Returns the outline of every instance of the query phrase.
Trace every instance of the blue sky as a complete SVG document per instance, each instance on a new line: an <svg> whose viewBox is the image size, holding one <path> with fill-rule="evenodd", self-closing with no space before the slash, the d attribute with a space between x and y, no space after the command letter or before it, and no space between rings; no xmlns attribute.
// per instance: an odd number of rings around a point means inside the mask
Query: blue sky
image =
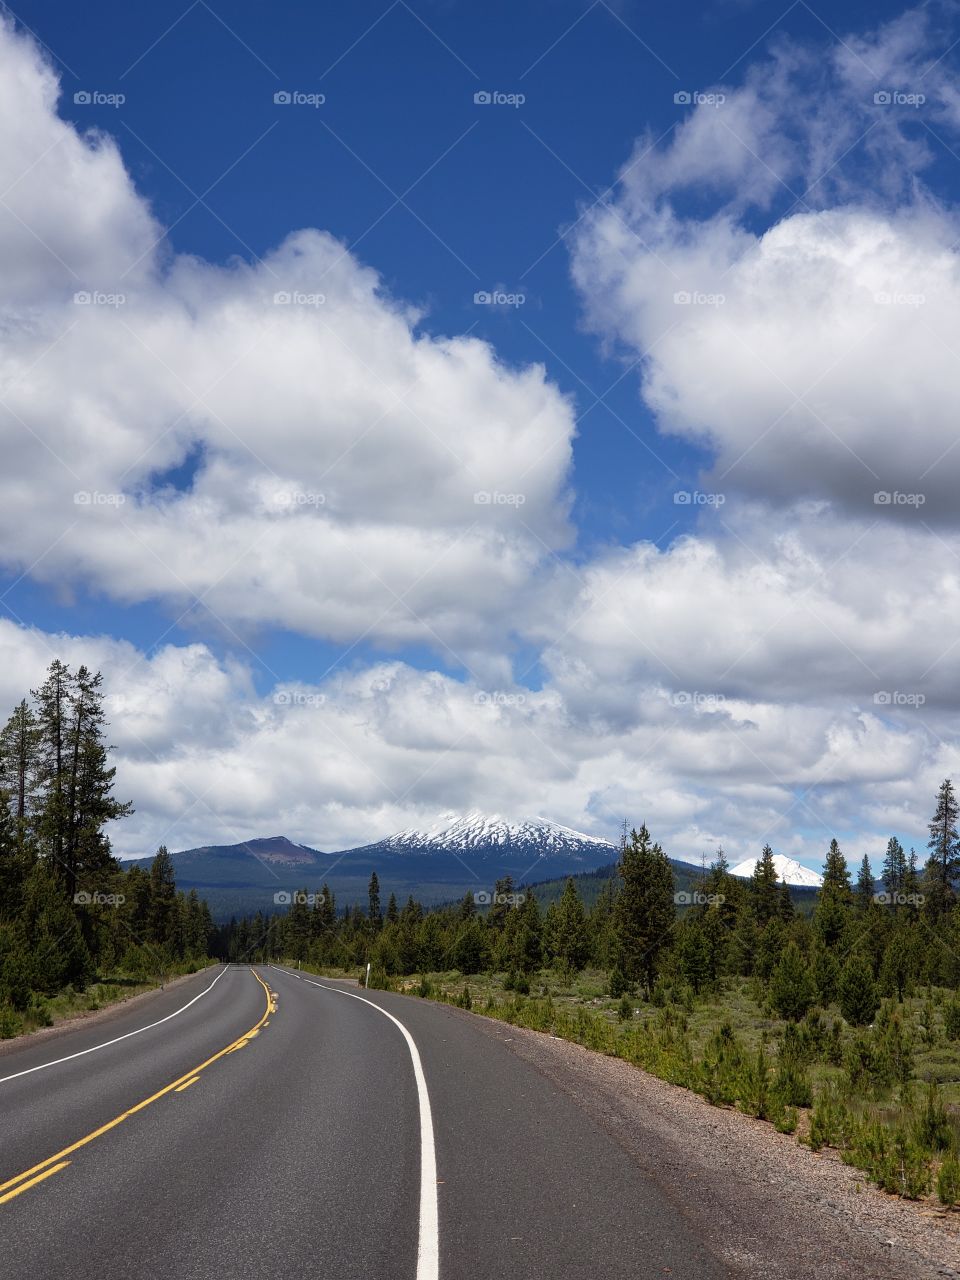
<svg viewBox="0 0 960 1280"><path fill-rule="evenodd" d="M580 744L558 774L498 798L498 778L516 775L512 749L496 746L503 772L481 779L467 769L445 783L426 757L394 767L382 790L338 798L334 771L322 797L301 796L284 819L292 834L321 845L379 834L370 827L438 807L543 808L570 794L569 808L548 815L608 835L624 810L654 810L691 855L723 839L744 855L772 829L786 850L811 861L833 827L876 848L891 822L918 831L922 799L908 800L911 770L931 780L952 763L944 726L874 710L877 689L916 694L934 668L948 680L942 654L863 653L841 674L864 618L822 621L828 648L803 648L804 624L752 665L783 611L764 616L763 581L797 595L779 558L794 536L819 566L833 608L850 602L837 562L858 580L892 558L909 581L912 559L953 541L949 515L936 534L889 524L889 537L919 539L858 566L866 520L857 485L832 455L790 439L780 475L762 461L780 408L765 401L746 441L736 436L737 388L717 392L724 411L714 423L709 388L681 403L700 366L665 358L659 385L645 279L666 260L674 286L717 285L742 259L714 272L708 261L723 227L756 246L770 230L812 233L796 215L864 210L874 219L931 211L948 223L957 186L951 5L904 15L901 4L712 3L695 10L628 3L420 4L163 3L146 7L94 0L85 6L21 3L10 13L60 78L59 115L83 135L97 129L113 138L127 175L124 210L137 194L166 234L142 241L156 283L175 261L257 268L296 230L315 227L333 236L394 304L418 309L411 335L481 338L517 376L541 364L572 449L570 466L544 478L544 522L530 521L544 558L519 607L508 593L482 611L492 634L470 641L476 622L444 628L458 602L441 600L422 625L379 627L375 607L329 627L290 608L257 610L136 586L137 567L96 564L100 549L58 569L46 543L12 547L0 584L10 623L23 630L131 646L143 667L196 645L232 689L223 732L235 747L279 686L323 687L340 672L363 679L383 665L476 688L511 688L544 715L557 711ZM652 745L663 727L641 711L656 685L709 709L756 697L758 706L721 712L754 732L764 706L785 739L818 737L819 749L765 765L686 784L681 743L669 750L671 776L633 777L640 751L625 750L610 778L611 735L640 733ZM565 648L575 614L563 583L578 593L595 577L614 585L645 555L662 585L626 578L631 654L612 662L605 641L620 625L602 618L576 651ZM809 409L874 490L899 483L903 457L856 431L839 391ZM189 495L221 446L199 432L140 479L148 494ZM692 608L679 649L702 652L742 614L748 623L737 653L720 664L637 667L647 641L669 658L678 614ZM676 600L662 595L671 554L696 556L718 546L723 564L714 575L732 617L694 613L702 587L677 570ZM848 729L852 756L874 732L892 736L877 752L888 768L842 779L818 771ZM738 160L714 165L708 115L732 120L731 105L686 105L676 95L715 90L736 101ZM144 785L142 840L172 826L172 843L203 835L129 770L130 786ZM873 92L915 89L926 76L927 108L871 117ZM271 798L259 813L240 805L228 822L247 836L277 825ZM143 730L168 766L193 748L172 730L161 746ZM723 488L721 508L675 502L676 492ZM478 291L522 297L518 305L478 305ZM275 94L324 95L322 105L275 103ZM558 727L525 725L549 754ZM445 762L455 749L453 729L430 746ZM656 633L646 634L645 599L657 596ZM523 97L522 103L473 101L482 91ZM651 154L618 186L620 168L644 150ZM793 262L809 262L811 246L792 241ZM923 621L921 604L904 597L896 606ZM483 405L463 431L484 434ZM741 822L738 789L758 813ZM777 370L780 386L795 393L790 368ZM720 373L730 359L705 339ZM880 795L885 780L900 789L888 805ZM80 102L85 92L123 101ZM568 531L554 528L569 501ZM849 124L849 144L829 149ZM937 524L935 493L924 514Z"/></svg>

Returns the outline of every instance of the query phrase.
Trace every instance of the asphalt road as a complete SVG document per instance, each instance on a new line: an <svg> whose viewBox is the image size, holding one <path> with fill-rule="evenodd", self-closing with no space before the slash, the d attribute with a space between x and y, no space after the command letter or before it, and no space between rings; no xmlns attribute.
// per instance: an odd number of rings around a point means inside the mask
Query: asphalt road
<svg viewBox="0 0 960 1280"><path fill-rule="evenodd" d="M211 969L126 1012L42 1042L25 1041L0 1056L0 1267L5 1280L92 1280L328 1277L338 1280L502 1280L510 1276L570 1280L670 1275L695 1280L725 1275L685 1214L568 1095L462 1015L438 1005L258 966Z"/></svg>

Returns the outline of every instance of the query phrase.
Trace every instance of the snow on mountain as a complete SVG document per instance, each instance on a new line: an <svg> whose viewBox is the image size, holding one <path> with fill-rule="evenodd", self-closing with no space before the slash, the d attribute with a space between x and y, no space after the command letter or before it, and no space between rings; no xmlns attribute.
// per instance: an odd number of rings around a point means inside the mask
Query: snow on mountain
<svg viewBox="0 0 960 1280"><path fill-rule="evenodd" d="M822 887L823 876L803 866L798 862L781 854L774 854L773 861L779 879L790 885L801 887ZM757 860L746 859L731 869L730 874L740 877L749 877L753 875Z"/></svg>
<svg viewBox="0 0 960 1280"><path fill-rule="evenodd" d="M545 856L559 853L596 855L609 852L611 860L616 856L616 847L606 840L582 833L540 817L511 822L496 814L484 814L475 810L463 815L448 812L429 828L403 830L381 842L380 847L399 852L427 852L490 853L499 850Z"/></svg>

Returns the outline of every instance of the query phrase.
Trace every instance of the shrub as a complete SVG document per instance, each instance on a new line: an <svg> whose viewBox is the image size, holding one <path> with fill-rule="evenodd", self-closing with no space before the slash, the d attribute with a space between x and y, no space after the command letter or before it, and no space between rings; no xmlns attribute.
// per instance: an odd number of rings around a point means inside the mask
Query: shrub
<svg viewBox="0 0 960 1280"><path fill-rule="evenodd" d="M955 1155L949 1154L943 1162L939 1170L937 1178L937 1191L938 1197L942 1204L949 1209L960 1204L960 1162Z"/></svg>

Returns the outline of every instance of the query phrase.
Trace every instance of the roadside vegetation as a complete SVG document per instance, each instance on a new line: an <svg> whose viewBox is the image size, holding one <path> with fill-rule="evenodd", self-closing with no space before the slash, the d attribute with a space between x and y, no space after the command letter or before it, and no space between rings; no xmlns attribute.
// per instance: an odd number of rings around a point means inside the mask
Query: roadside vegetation
<svg viewBox="0 0 960 1280"><path fill-rule="evenodd" d="M165 848L160 848L149 872L136 866L125 871L111 853L104 825L132 811L112 795L115 770L107 765L106 721L101 677L82 666L75 671L54 660L42 685L16 707L0 733L0 1040L100 1007L164 982L175 974L194 971L206 963L213 926L206 904L193 893L185 895L176 891L172 861Z"/></svg>
<svg viewBox="0 0 960 1280"><path fill-rule="evenodd" d="M322 973L361 975L371 966L370 985L442 1000L617 1056L722 1106L737 1107L818 1150L833 1151L890 1193L913 1199L936 1195L946 1208L960 1207L960 916L955 886L960 866L959 810L951 781L945 780L938 794L924 866L892 836L877 883L867 857L860 860L855 881L835 839L827 852L824 883L811 916L798 914L787 886L778 881L769 846L763 849L751 880L732 878L722 849L693 890L676 892L670 863L645 826L623 837L617 880L608 883L588 910L570 879L560 899L541 911L535 896L505 879L451 908L426 912L414 901L382 907L377 876L372 876L367 907L338 911L329 889L300 893L284 916L233 922L219 938L225 956L285 960Z"/></svg>

